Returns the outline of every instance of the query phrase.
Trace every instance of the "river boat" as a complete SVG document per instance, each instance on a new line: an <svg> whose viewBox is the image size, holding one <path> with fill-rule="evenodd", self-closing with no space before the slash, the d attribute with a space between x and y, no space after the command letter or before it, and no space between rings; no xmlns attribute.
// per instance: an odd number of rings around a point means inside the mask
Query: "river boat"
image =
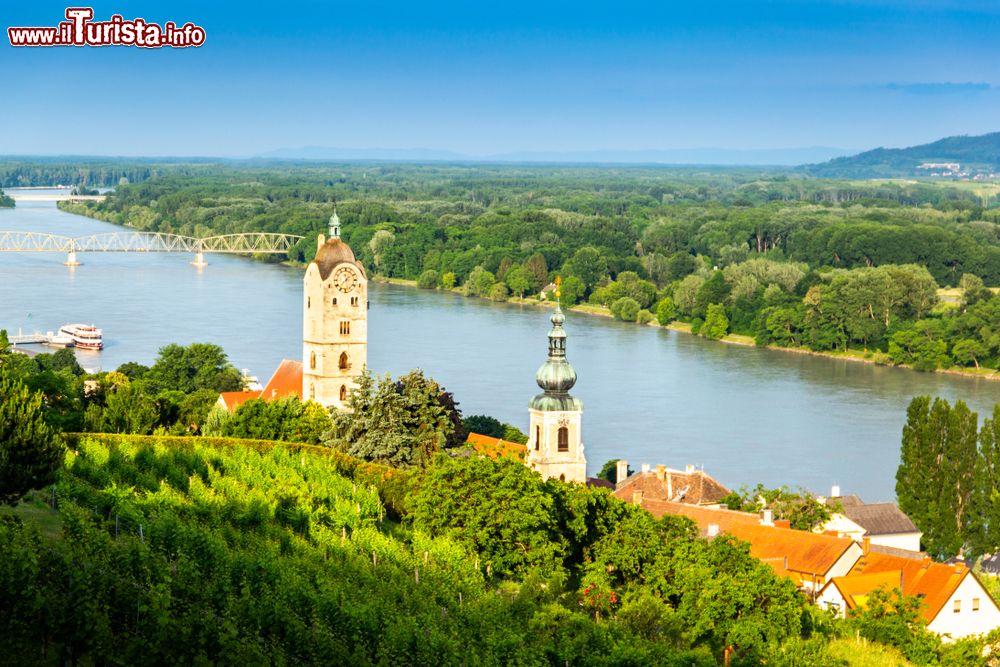
<svg viewBox="0 0 1000 667"><path fill-rule="evenodd" d="M59 333L70 337L73 341L76 347L83 349L98 350L103 349L102 331L92 325L76 324L67 324L60 328Z"/></svg>
<svg viewBox="0 0 1000 667"><path fill-rule="evenodd" d="M58 347L63 348L72 347L75 345L75 341L73 337L67 334L61 332L56 334L50 331L46 335L45 344L52 347Z"/></svg>

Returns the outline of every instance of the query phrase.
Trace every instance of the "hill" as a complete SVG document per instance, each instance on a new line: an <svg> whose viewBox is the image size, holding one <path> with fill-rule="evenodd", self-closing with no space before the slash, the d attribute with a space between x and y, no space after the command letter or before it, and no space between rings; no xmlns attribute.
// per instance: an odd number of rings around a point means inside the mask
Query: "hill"
<svg viewBox="0 0 1000 667"><path fill-rule="evenodd" d="M879 148L848 157L838 157L823 163L807 165L801 168L812 176L824 178L888 178L930 176L934 174L948 173L952 175L962 174L966 177L983 176L1000 172L1000 131L976 136L963 135L944 138L931 143L905 148ZM959 168L957 173L942 167L922 169L920 165L958 163Z"/></svg>

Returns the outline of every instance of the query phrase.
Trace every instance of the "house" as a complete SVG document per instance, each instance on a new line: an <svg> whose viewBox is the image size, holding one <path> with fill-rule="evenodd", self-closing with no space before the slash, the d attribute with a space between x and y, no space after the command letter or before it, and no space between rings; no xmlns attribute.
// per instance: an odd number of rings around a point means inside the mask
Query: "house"
<svg viewBox="0 0 1000 667"><path fill-rule="evenodd" d="M217 404L229 412L233 411L248 400L255 399L274 400L290 396L301 398L303 367L301 362L292 360L284 359L261 391L224 392L220 394Z"/></svg>
<svg viewBox="0 0 1000 667"><path fill-rule="evenodd" d="M657 465L655 470L650 470L648 465L643 465L641 472L627 476L627 461L619 461L618 465L615 495L623 500L632 501L638 493L641 498L648 500L663 501L706 506L718 506L722 499L732 492L704 471L692 465L687 465L684 471L668 468L664 465Z"/></svg>
<svg viewBox="0 0 1000 667"><path fill-rule="evenodd" d="M904 595L918 597L924 604L921 612L929 630L946 638L957 639L986 633L1000 626L1000 609L975 575L964 563L947 564L934 562L928 557L903 557L872 550L864 553L846 576L834 577L820 592L816 602L822 607L836 610L842 617L849 610L864 606L872 591L880 588L901 591Z"/></svg>
<svg viewBox="0 0 1000 667"><path fill-rule="evenodd" d="M839 487L834 487L832 496L824 501L828 504L839 503L843 511L833 513L830 520L816 530L819 532L827 532L850 538L858 542L868 537L870 544L915 552L919 552L922 533L908 516L894 503L888 502L866 504L857 495L839 496Z"/></svg>
<svg viewBox="0 0 1000 667"><path fill-rule="evenodd" d="M658 517L669 514L689 517L696 523L702 536L712 538L724 533L750 543L750 554L769 565L779 574L793 580L800 589L814 595L833 578L846 575L862 555L862 547L851 539L791 529L786 521L774 521L770 510L764 510L760 515L670 501L650 500L643 495L637 503Z"/></svg>

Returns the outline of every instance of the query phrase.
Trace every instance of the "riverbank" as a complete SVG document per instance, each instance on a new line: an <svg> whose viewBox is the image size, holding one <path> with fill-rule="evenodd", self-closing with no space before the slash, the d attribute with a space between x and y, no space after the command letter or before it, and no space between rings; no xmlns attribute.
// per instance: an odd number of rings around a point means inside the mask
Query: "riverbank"
<svg viewBox="0 0 1000 667"><path fill-rule="evenodd" d="M884 353L850 349L846 351L818 351L803 347L787 347L770 345L758 346L752 337L740 334L728 334L716 342L751 347L756 347L783 352L884 366L890 368L896 368L913 370L912 366L905 364L895 364L886 361ZM986 368L953 368L935 368L934 373L996 381L1000 381L1000 371ZM581 303L566 309L572 312L614 319L608 307L597 304ZM554 302L540 300L536 298L511 297L500 303L549 308L554 307ZM416 281L375 275L370 279L375 282L419 289ZM675 321L662 328L693 336L690 323ZM459 286L446 290L438 289L467 297ZM652 327L662 327L654 320L644 325Z"/></svg>

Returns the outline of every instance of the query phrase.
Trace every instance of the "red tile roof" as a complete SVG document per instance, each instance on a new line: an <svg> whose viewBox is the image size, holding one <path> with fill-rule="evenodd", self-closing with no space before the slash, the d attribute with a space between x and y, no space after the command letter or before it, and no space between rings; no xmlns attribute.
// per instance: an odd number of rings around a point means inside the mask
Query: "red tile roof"
<svg viewBox="0 0 1000 667"><path fill-rule="evenodd" d="M922 560L916 560L875 552L869 552L856 563L846 578L864 575L887 573L892 575L897 589L901 577L904 595L920 597L926 605L922 611L924 618L929 623L935 618L964 579L972 573L965 564L948 565L932 562L929 557Z"/></svg>
<svg viewBox="0 0 1000 667"><path fill-rule="evenodd" d="M636 491L642 491L643 497L652 500L681 502L689 504L702 505L717 504L726 496L730 494L730 490L702 470L693 470L686 472L665 468L661 471L651 471L631 475L619 485L615 493L621 499L630 501Z"/></svg>
<svg viewBox="0 0 1000 667"><path fill-rule="evenodd" d="M888 590L899 589L900 581L899 573L894 571L888 571L869 574L860 574L833 578L829 584L836 587L844 599L848 609L853 609L864 606L867 598L872 591L881 588Z"/></svg>
<svg viewBox="0 0 1000 667"><path fill-rule="evenodd" d="M261 393L260 397L266 400L272 400L288 396L302 398L303 362L283 359Z"/></svg>
<svg viewBox="0 0 1000 667"><path fill-rule="evenodd" d="M811 582L812 574L825 577L830 570L855 543L849 539L817 534L784 527L761 525L759 515L722 509L716 509L673 502L643 500L639 504L657 517L669 514L684 516L692 519L698 525L702 535L710 535L709 526L715 525L718 533L727 533L750 544L752 555L773 567L778 573L790 576L799 583Z"/></svg>
<svg viewBox="0 0 1000 667"><path fill-rule="evenodd" d="M466 444L470 445L476 452L484 456L495 459L501 457L511 458L520 461L525 460L527 451L526 445L484 435L476 433L469 433L467 437Z"/></svg>
<svg viewBox="0 0 1000 667"><path fill-rule="evenodd" d="M238 392L221 392L220 399L228 411L231 412L248 400L255 399L260 397L260 391L242 391Z"/></svg>

